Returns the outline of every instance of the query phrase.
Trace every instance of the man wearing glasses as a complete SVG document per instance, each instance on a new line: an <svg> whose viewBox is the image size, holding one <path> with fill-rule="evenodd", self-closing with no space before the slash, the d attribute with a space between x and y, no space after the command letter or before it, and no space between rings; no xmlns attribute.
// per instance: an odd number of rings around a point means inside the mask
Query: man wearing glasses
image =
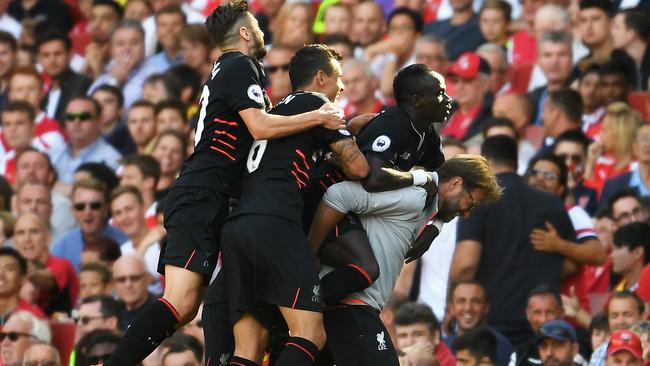
<svg viewBox="0 0 650 366"><path fill-rule="evenodd" d="M77 328L75 336L77 341L90 332L99 329L103 329L112 331L119 334L121 330L121 312L122 308L118 302L111 297L106 295L94 295L83 299L79 311L79 317L77 321Z"/></svg>
<svg viewBox="0 0 650 366"><path fill-rule="evenodd" d="M624 189L613 195L609 201L609 205L612 219L618 228L619 227L635 222L648 222L649 216L647 208L643 206L642 202L638 195L632 190L628 189Z"/></svg>
<svg viewBox="0 0 650 366"><path fill-rule="evenodd" d="M114 170L119 166L118 162L122 155L102 139L101 123L99 119L101 108L98 102L89 97L83 96L71 100L66 109L65 118L65 129L69 140L67 144L50 150L49 154L58 174L59 181L65 184L72 184L76 168L87 162L102 162Z"/></svg>
<svg viewBox="0 0 650 366"><path fill-rule="evenodd" d="M125 331L141 311L148 305L156 301L157 297L148 292L148 286L151 280L151 276L147 270L144 261L140 258L131 254L120 257L113 265L113 279L118 299L122 302L124 306L121 313L122 323L122 330Z"/></svg>
<svg viewBox="0 0 650 366"><path fill-rule="evenodd" d="M17 366L22 365L26 350L32 345L40 341L49 344L51 340L51 332L46 322L37 318L28 312L20 311L13 314L0 333L0 360L4 366Z"/></svg>
<svg viewBox="0 0 650 366"><path fill-rule="evenodd" d="M54 346L44 343L38 343L31 345L25 352L23 366L60 366L60 356L58 350Z"/></svg>

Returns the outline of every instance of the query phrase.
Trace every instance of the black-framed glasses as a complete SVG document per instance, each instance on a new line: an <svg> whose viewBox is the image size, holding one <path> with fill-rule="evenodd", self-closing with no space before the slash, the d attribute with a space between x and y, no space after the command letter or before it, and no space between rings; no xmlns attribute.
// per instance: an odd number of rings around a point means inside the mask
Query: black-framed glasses
<svg viewBox="0 0 650 366"><path fill-rule="evenodd" d="M633 219L634 218L638 218L643 216L646 212L644 208L640 207L635 207L635 208L628 212L624 212L620 214L616 217L615 216L614 221L620 224L622 223L626 223Z"/></svg>
<svg viewBox="0 0 650 366"><path fill-rule="evenodd" d="M102 202L98 201L94 201L92 202L81 202L73 204L73 208L77 211L82 211L86 209L88 207L92 210L96 211L102 208Z"/></svg>
<svg viewBox="0 0 650 366"><path fill-rule="evenodd" d="M541 178L545 180L555 180L558 178L557 174L553 172L540 170L536 169L531 169L529 173L531 177Z"/></svg>
<svg viewBox="0 0 650 366"><path fill-rule="evenodd" d="M274 73L281 70L286 72L287 71L289 70L290 65L288 64L284 64L280 65L270 65L265 67L266 70L268 74Z"/></svg>
<svg viewBox="0 0 650 366"><path fill-rule="evenodd" d="M76 121L74 120L86 121L90 120L93 118L93 114L90 112L69 112L65 114L65 120L68 121Z"/></svg>
<svg viewBox="0 0 650 366"><path fill-rule="evenodd" d="M37 337L29 333L21 332L0 332L0 342L4 341L8 337L9 341L13 342L17 341L20 337L31 337L35 338Z"/></svg>
<svg viewBox="0 0 650 366"><path fill-rule="evenodd" d="M474 198L469 189L468 190L466 186L464 190L470 198L472 202L472 206L465 211L468 211L472 209L477 207L477 204Z"/></svg>
<svg viewBox="0 0 650 366"><path fill-rule="evenodd" d="M83 325L87 325L92 321L98 319L103 319L107 317L103 315L98 315L100 316L82 316L77 319L75 319L75 322L80 323Z"/></svg>
<svg viewBox="0 0 650 366"><path fill-rule="evenodd" d="M575 164L582 162L583 158L583 156L579 154L557 154L557 156L564 160L570 159L571 162Z"/></svg>

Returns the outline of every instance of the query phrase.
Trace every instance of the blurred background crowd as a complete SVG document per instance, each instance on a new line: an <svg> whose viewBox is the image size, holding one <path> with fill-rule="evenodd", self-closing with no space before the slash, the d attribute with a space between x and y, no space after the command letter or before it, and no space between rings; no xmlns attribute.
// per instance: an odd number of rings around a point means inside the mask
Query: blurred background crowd
<svg viewBox="0 0 650 366"><path fill-rule="evenodd" d="M301 45L318 42L330 45L342 55L344 91L338 102L347 119L394 105L391 82L398 69L421 62L446 76L448 94L454 98L453 113L440 130L447 159L459 153L489 154L500 163L496 172L507 183L503 200L447 225L422 259L405 267L393 297L381 314L405 365L456 365L454 341L477 328L486 327L497 337L497 365L540 364L536 335L550 320L567 319L580 346L572 362L603 366L611 332L632 328L643 340L642 362L650 361L648 307L650 297L650 139L650 93L650 1L646 0L254 0L248 2L262 27L269 52L263 61L268 81L267 92L274 105L291 91L288 69L291 57ZM194 128L202 86L220 53L202 24L220 0L0 0L0 243L0 361L0 365L90 365L106 359L137 312L160 295L165 282L155 269L166 234L162 224L166 193L194 145ZM147 358L145 365L201 365L204 347L200 315ZM553 214L541 209L547 202L561 208Z"/></svg>

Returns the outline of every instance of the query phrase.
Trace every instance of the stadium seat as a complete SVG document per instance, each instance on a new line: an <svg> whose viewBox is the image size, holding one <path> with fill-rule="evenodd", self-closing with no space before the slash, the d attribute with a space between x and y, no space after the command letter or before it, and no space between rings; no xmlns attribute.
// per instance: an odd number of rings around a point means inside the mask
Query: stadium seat
<svg viewBox="0 0 650 366"><path fill-rule="evenodd" d="M76 324L72 322L64 322L50 321L49 323L52 334L52 345L59 351L61 358L61 365L68 365L70 354L74 346L76 328Z"/></svg>
<svg viewBox="0 0 650 366"><path fill-rule="evenodd" d="M72 51L80 55L85 55L85 49L92 41L91 35L88 33L81 34L74 34L70 36L72 43Z"/></svg>
<svg viewBox="0 0 650 366"><path fill-rule="evenodd" d="M645 121L648 121L650 118L649 102L648 98L648 93L643 91L637 91L631 92L628 96L628 104L633 108L641 113Z"/></svg>
<svg viewBox="0 0 650 366"><path fill-rule="evenodd" d="M525 93L528 91L528 87L532 73L534 65L533 63L527 63L523 64L517 64L509 66L508 75L509 80L512 87L512 91L518 93Z"/></svg>

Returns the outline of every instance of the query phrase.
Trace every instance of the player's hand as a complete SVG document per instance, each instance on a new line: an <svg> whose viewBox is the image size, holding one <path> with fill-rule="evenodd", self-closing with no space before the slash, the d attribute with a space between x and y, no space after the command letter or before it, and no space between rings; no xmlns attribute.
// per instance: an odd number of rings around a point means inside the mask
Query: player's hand
<svg viewBox="0 0 650 366"><path fill-rule="evenodd" d="M429 249L431 245L433 240L439 235L439 230L435 225L431 224L427 224L420 234L416 239L411 247L407 252L405 257L405 263L409 263L419 258Z"/></svg>
<svg viewBox="0 0 650 366"><path fill-rule="evenodd" d="M543 252L551 253L558 252L558 248L560 240L561 240L556 230L552 224L548 222L545 222L546 230L537 228L532 231L530 235L530 240L535 250Z"/></svg>
<svg viewBox="0 0 650 366"><path fill-rule="evenodd" d="M342 110L333 103L326 103L320 107L317 111L319 114L322 126L328 129L337 130L346 130L345 122L343 119L344 115Z"/></svg>
<svg viewBox="0 0 650 366"><path fill-rule="evenodd" d="M363 114L356 117L350 120L347 125L347 129L351 134L355 136L367 125L369 121L377 115L376 113L366 113L368 114Z"/></svg>
<svg viewBox="0 0 650 366"><path fill-rule="evenodd" d="M425 203L425 207L427 208L431 207L432 204L434 200L438 193L438 186L433 180L430 175L427 178L427 182L421 187L424 188L427 193L427 195Z"/></svg>

